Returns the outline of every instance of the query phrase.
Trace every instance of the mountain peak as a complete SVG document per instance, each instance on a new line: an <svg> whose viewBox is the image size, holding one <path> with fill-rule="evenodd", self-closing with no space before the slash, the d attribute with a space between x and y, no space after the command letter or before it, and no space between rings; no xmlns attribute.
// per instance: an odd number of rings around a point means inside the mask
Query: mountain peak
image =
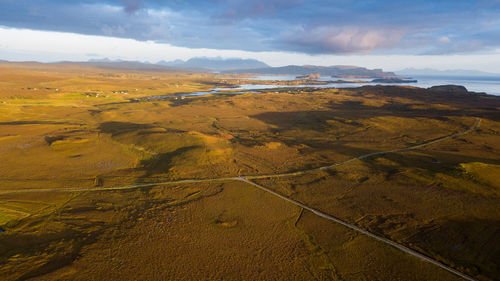
<svg viewBox="0 0 500 281"><path fill-rule="evenodd" d="M212 57L195 57L186 61L178 60L167 62L161 61L156 64L167 66L172 66L184 68L194 69L198 69L214 71L228 71L236 69L252 69L256 68L269 67L268 65L260 61L253 59L230 58Z"/></svg>

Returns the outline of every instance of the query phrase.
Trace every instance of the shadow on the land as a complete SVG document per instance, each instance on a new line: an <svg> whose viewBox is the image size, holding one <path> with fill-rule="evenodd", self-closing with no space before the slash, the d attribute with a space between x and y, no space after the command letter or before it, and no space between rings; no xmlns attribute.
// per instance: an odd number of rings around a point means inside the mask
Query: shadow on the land
<svg viewBox="0 0 500 281"><path fill-rule="evenodd" d="M200 148L200 146L186 146L188 147L183 147L175 150L171 152L159 154L150 159L144 160L143 159L140 164L141 168L147 172L142 178L148 177L152 175L159 174L167 173L173 165L173 159L181 155L194 149Z"/></svg>
<svg viewBox="0 0 500 281"><path fill-rule="evenodd" d="M330 102L327 106L329 110L317 110L286 112L267 112L251 116L251 117L276 126L280 129L290 129L294 128L321 131L325 130L328 120L341 121L340 118L352 120L350 124L356 126L358 120L386 116L392 117L413 118L419 117L440 120L446 120L446 116L475 116L498 121L500 120L500 115L497 108L500 107L500 97L471 93L457 93L439 92L428 90L393 86L389 87L372 86L346 90L362 96L367 93L388 98L390 102L379 107L367 105L360 101L344 101L340 103ZM451 105L455 109L443 109L430 107L421 108L426 105ZM391 99L393 98L403 98L416 101L415 102L403 103Z"/></svg>
<svg viewBox="0 0 500 281"><path fill-rule="evenodd" d="M98 128L99 132L111 134L113 136L135 131L151 129L156 127L150 124L142 124L127 122L122 122L112 121L110 122L105 122L100 124Z"/></svg>
<svg viewBox="0 0 500 281"><path fill-rule="evenodd" d="M0 248L2 248L2 258L8 257L15 254L25 256L37 256L44 252L48 253L53 252L53 255L48 255L45 261L40 258L41 263L34 264L30 268L26 268L24 273L17 280L24 280L42 275L71 264L78 257L81 250L84 246L94 243L99 235L103 232L100 230L106 226L101 222L95 222L84 224L84 220L79 221L74 220L75 225L71 225L66 221L63 229L49 232L41 231L35 231L31 233L21 232L8 232L0 236ZM28 228L32 225L39 224L44 219L48 222L47 216L42 216L37 218L29 217L21 220L16 223L24 225ZM63 252L53 247L62 241L67 241L66 247ZM93 231L85 228L89 228L98 229Z"/></svg>
<svg viewBox="0 0 500 281"><path fill-rule="evenodd" d="M423 249L428 249L433 256L439 256L443 257L456 267L460 269L466 268L469 274L474 275L483 275L493 280L500 276L500 220L487 220L483 219L465 220L452 220L438 219L418 228L412 236L406 238L406 243L411 244Z"/></svg>

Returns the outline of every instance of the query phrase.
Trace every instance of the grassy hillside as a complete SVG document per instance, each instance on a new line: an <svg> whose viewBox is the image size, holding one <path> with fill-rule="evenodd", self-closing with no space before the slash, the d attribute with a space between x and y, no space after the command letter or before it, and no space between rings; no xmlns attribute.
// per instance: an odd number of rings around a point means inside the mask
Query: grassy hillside
<svg viewBox="0 0 500 281"><path fill-rule="evenodd" d="M178 280L209 279L358 280L454 280L451 274L374 240L318 217L242 182L228 181L166 185L153 185L160 182L197 178L202 179L283 173L304 170L340 162L369 153L413 146L467 130L481 117L480 127L468 134L414 150L370 157L328 170L297 176L257 180L259 184L375 233L415 249L481 280L493 280L499 276L500 244L500 187L497 174L500 170L500 98L470 93L441 92L407 87L367 87L352 89L284 89L271 92L161 99L142 99L147 97L206 90L241 83L240 77L213 74L122 72L70 65L4 64L0 65L0 254L0 276L4 280L53 280L160 279L164 276ZM154 183L147 187L111 191L104 188L147 183Z"/></svg>

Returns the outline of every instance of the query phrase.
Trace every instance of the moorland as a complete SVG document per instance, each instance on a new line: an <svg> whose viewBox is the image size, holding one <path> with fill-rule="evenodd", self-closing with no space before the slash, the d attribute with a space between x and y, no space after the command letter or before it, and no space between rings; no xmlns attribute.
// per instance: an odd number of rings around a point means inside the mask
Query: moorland
<svg viewBox="0 0 500 281"><path fill-rule="evenodd" d="M398 86L370 86L344 89L284 88L240 94L223 93L200 96L179 97L175 94L202 91L246 83L245 77L229 74L121 70L69 64L0 63L0 279L5 280L250 280L461 280L459 276L354 230L324 218L236 178L249 178L253 183L415 251L478 280L497 280L500 271L500 97L465 91L458 87L419 88ZM172 96L164 99L147 99L153 96Z"/></svg>

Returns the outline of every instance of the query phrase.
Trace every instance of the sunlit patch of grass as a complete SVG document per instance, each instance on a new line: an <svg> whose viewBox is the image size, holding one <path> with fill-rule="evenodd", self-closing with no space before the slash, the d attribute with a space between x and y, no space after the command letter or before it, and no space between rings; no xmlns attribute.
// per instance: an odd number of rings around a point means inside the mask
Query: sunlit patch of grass
<svg viewBox="0 0 500 281"><path fill-rule="evenodd" d="M0 142L3 141L10 140L20 137L19 135L6 135L8 136L4 136L0 137Z"/></svg>
<svg viewBox="0 0 500 281"><path fill-rule="evenodd" d="M480 162L471 162L469 163L460 163L460 167L464 169L466 173L470 174L474 179L480 182L484 183L493 187L498 191L500 191L500 165L482 163Z"/></svg>

